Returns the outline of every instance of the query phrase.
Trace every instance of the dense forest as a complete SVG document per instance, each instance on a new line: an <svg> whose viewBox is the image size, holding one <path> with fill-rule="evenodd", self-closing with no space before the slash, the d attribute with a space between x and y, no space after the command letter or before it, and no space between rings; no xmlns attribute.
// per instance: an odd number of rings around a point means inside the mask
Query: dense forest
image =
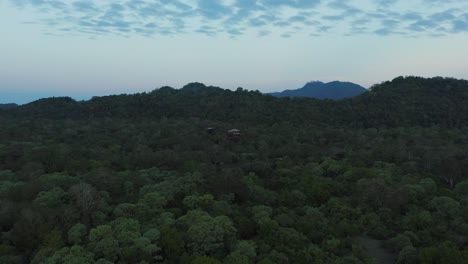
<svg viewBox="0 0 468 264"><path fill-rule="evenodd" d="M7 104L0 104L0 109L10 109L18 107L18 105L13 103L9 103Z"/></svg>
<svg viewBox="0 0 468 264"><path fill-rule="evenodd" d="M369 92L350 99L337 101L306 98L277 98L241 88L234 91L193 83L179 90L163 87L148 93L95 97L88 101L76 101L70 98L47 98L14 108L0 110L0 263L193 263L260 264L280 263L468 263L468 81L444 78L401 77L371 87ZM240 129L240 135L227 133L230 129Z"/></svg>

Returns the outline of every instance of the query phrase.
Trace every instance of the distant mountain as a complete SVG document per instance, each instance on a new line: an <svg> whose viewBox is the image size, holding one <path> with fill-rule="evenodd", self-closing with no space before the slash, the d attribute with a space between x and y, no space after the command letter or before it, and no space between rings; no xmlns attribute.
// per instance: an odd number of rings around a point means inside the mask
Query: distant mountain
<svg viewBox="0 0 468 264"><path fill-rule="evenodd" d="M13 103L8 103L10 104L0 104L0 109L10 109L18 107L18 105Z"/></svg>
<svg viewBox="0 0 468 264"><path fill-rule="evenodd" d="M363 93L367 92L367 89L359 85L349 82L341 82L337 81L326 83L316 81L314 82L309 82L302 88L294 90L286 90L282 92L272 93L268 93L271 95L277 97L308 97L320 99L329 99L338 100L353 97Z"/></svg>
<svg viewBox="0 0 468 264"><path fill-rule="evenodd" d="M208 120L223 122L227 120L237 127L235 124L260 124L271 125L280 122L287 122L291 124L300 124L307 123L319 126L351 127L358 128L401 127L440 127L455 128L468 127L468 81L449 78L398 77L393 80L375 85L367 92L346 100L319 100L305 97L293 98L280 98L264 95L257 91L248 91L240 88L235 91L228 90L199 83L191 83L180 89L163 87L149 93L129 94L95 97L87 101L77 101L67 97L46 98L17 107L8 111L0 111L0 118L53 119L130 119L149 120L165 118Z"/></svg>

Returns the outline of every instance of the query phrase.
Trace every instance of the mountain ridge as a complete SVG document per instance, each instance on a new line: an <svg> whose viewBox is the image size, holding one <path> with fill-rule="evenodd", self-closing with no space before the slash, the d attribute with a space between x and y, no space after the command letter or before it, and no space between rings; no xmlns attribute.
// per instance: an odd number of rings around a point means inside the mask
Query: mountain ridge
<svg viewBox="0 0 468 264"><path fill-rule="evenodd" d="M235 91L196 83L190 84L184 89L174 89L166 86L148 93L128 94L94 97L88 101L76 101L68 97L42 99L22 106L0 112L1 116L18 118L75 119L113 118L124 119L195 118L205 120L212 120L247 123L251 124L262 123L270 125L280 122L287 122L294 124L306 123L316 126L351 127L367 128L372 127L410 127L414 126L429 127L435 126L452 128L468 126L468 81L449 78L398 77L393 80L375 85L366 93L344 100L323 100L302 97L298 98L290 97L278 98L255 91L250 91L239 88Z"/></svg>
<svg viewBox="0 0 468 264"><path fill-rule="evenodd" d="M277 97L307 97L319 99L326 99L339 100L354 97L363 93L367 93L367 89L357 84L350 82L334 81L326 83L319 81L312 81L305 84L302 88L289 90L285 90L281 92L267 93L270 95Z"/></svg>

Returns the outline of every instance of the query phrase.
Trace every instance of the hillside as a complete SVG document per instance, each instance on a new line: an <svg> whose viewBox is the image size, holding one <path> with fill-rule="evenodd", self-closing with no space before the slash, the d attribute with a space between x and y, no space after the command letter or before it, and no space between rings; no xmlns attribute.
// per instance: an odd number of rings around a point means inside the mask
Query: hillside
<svg viewBox="0 0 468 264"><path fill-rule="evenodd" d="M467 263L468 227L468 151L467 81L441 78L401 77L372 87L368 93L340 101L305 98L279 98L241 89L234 91L193 83L179 89L164 87L148 93L99 97L79 102L67 97L47 98L0 112L0 263L182 263L197 264L280 263L351 263L368 264L394 260L400 263ZM232 129L240 130L235 138L227 132Z"/></svg>
<svg viewBox="0 0 468 264"><path fill-rule="evenodd" d="M370 88L370 92L363 94L348 101L344 102L342 106L348 109L349 117L354 122L366 127L377 127L383 124L390 127L413 126L417 125L427 127L435 126L450 127L462 127L468 125L468 81L449 78L444 78L438 77L429 79L417 77L401 77L376 85ZM346 111L344 108L338 111Z"/></svg>
<svg viewBox="0 0 468 264"><path fill-rule="evenodd" d="M8 103L10 104L0 104L0 109L9 109L13 108L18 107L18 105L13 103Z"/></svg>
<svg viewBox="0 0 468 264"><path fill-rule="evenodd" d="M52 118L101 118L105 117L124 118L187 118L192 117L210 120L250 123L259 123L272 124L276 122L307 123L318 125L327 125L339 127L382 127L421 126L462 127L468 125L468 81L445 78L438 78L400 77L391 81L373 86L370 91L350 99L335 101L324 101L311 98L276 98L264 95L258 92L239 89L232 91L197 83L188 84L180 90L169 87L163 87L150 93L96 97L88 101L76 102L70 98L56 98L42 99L11 110L4 114L19 117Z"/></svg>
<svg viewBox="0 0 468 264"><path fill-rule="evenodd" d="M326 83L317 81L313 82L309 82L303 87L299 89L291 90L286 90L282 92L272 93L268 94L277 97L307 97L319 99L330 99L337 100L354 97L363 93L367 93L367 89L359 85L353 83L347 82L341 82L337 81Z"/></svg>

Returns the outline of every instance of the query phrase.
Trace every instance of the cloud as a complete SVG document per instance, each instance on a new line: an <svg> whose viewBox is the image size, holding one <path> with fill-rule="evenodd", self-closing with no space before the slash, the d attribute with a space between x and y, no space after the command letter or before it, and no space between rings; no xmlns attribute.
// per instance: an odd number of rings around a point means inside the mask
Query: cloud
<svg viewBox="0 0 468 264"><path fill-rule="evenodd" d="M227 32L232 36L241 35L243 34L243 30L241 29L229 29Z"/></svg>
<svg viewBox="0 0 468 264"><path fill-rule="evenodd" d="M345 18L344 16L340 15L325 15L327 16L322 16L322 19L326 20L335 21L344 20Z"/></svg>
<svg viewBox="0 0 468 264"><path fill-rule="evenodd" d="M95 5L92 1L76 1L72 3L72 5L75 11L86 13L97 12L101 11L95 6Z"/></svg>
<svg viewBox="0 0 468 264"><path fill-rule="evenodd" d="M300 15L297 15L290 17L288 20L293 23L304 23L308 21L308 18L306 16Z"/></svg>
<svg viewBox="0 0 468 264"><path fill-rule="evenodd" d="M322 1L320 0L264 0L262 1L258 1L259 2L264 6L269 8L284 7L288 7L302 9L307 9L315 7L319 5ZM257 2L255 0L251 0L255 2Z"/></svg>
<svg viewBox="0 0 468 264"><path fill-rule="evenodd" d="M264 26L268 24L268 22L260 18L256 17L251 19L250 18L249 25L251 25L253 27L260 27Z"/></svg>
<svg viewBox="0 0 468 264"><path fill-rule="evenodd" d="M427 31L431 29L436 27L437 24L433 21L431 20L421 19L409 25L408 28L409 29L412 31L416 31L420 32Z"/></svg>
<svg viewBox="0 0 468 264"><path fill-rule="evenodd" d="M421 20L422 18L422 16L417 12L408 12L404 14L401 17L402 20L405 21L414 21Z"/></svg>
<svg viewBox="0 0 468 264"><path fill-rule="evenodd" d="M266 30L262 30L258 32L257 36L262 37L267 36L271 34L271 31Z"/></svg>
<svg viewBox="0 0 468 264"><path fill-rule="evenodd" d="M376 0L377 5L380 6L387 7L395 4L399 1L397 0Z"/></svg>
<svg viewBox="0 0 468 264"><path fill-rule="evenodd" d="M468 32L468 22L461 20L455 20L454 22L453 20L452 31L456 33Z"/></svg>
<svg viewBox="0 0 468 264"><path fill-rule="evenodd" d="M196 32L204 34L211 36L213 36L217 34L217 32L216 28L209 26L204 25L206 26L201 26L200 28L196 30Z"/></svg>
<svg viewBox="0 0 468 264"><path fill-rule="evenodd" d="M411 1L389 0L120 0L72 0L68 1L52 0L9 0L10 4L18 9L33 11L34 17L28 23L42 24L46 33L54 35L73 34L94 35L98 37L108 35L153 37L159 35L188 34L201 34L209 36L225 35L233 37L249 34L256 36L274 35L289 38L300 34L313 36L327 34L353 35L358 34L374 34L382 36L399 35L416 36L438 36L445 34L468 33L465 26L468 22L468 6L464 0L427 0Z"/></svg>
<svg viewBox="0 0 468 264"><path fill-rule="evenodd" d="M395 33L390 29L388 28L381 28L374 31L374 33L378 35L385 36Z"/></svg>
<svg viewBox="0 0 468 264"><path fill-rule="evenodd" d="M398 26L399 26L401 22L399 20L391 19L385 19L380 22L381 26L381 27L375 30L374 31L373 33L377 35L384 36L399 34L405 34L399 31L398 30Z"/></svg>
<svg viewBox="0 0 468 264"><path fill-rule="evenodd" d="M328 6L334 9L341 11L343 16L353 16L359 14L364 12L360 9L353 6L348 3L350 1L336 0L329 3Z"/></svg>
<svg viewBox="0 0 468 264"><path fill-rule="evenodd" d="M320 26L318 29L318 31L324 33L322 32L327 32L333 27L331 26Z"/></svg>
<svg viewBox="0 0 468 264"><path fill-rule="evenodd" d="M232 14L232 10L231 7L221 4L222 1L216 0L198 0L198 7L197 11L205 18L210 19L219 19L223 18L227 15L228 15Z"/></svg>
<svg viewBox="0 0 468 264"><path fill-rule="evenodd" d="M288 21L279 21L275 23L274 22L274 26L281 27L287 27L291 26L292 23Z"/></svg>
<svg viewBox="0 0 468 264"><path fill-rule="evenodd" d="M455 17L453 13L457 10L450 9L443 12L439 12L432 14L429 18L432 20L439 22L447 21L451 21L455 19Z"/></svg>

